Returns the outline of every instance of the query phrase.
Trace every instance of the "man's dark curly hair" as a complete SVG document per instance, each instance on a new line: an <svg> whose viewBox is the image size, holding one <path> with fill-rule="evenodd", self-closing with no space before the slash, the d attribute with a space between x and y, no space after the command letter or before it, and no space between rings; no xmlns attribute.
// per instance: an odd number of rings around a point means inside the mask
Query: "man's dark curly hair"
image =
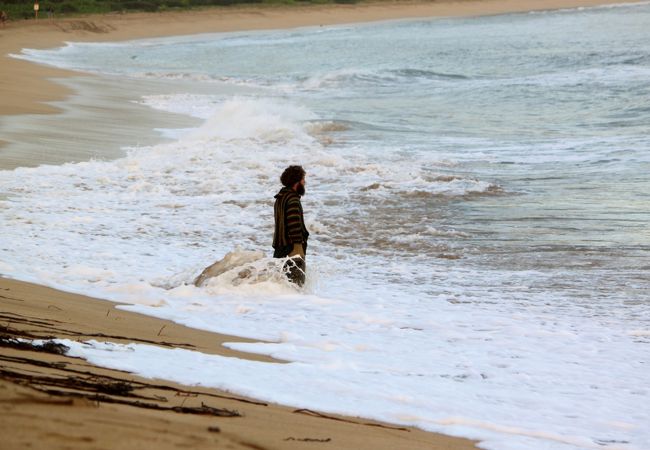
<svg viewBox="0 0 650 450"><path fill-rule="evenodd" d="M291 165L285 169L280 178L282 185L286 187L291 187L302 180L306 173L302 166L296 165Z"/></svg>

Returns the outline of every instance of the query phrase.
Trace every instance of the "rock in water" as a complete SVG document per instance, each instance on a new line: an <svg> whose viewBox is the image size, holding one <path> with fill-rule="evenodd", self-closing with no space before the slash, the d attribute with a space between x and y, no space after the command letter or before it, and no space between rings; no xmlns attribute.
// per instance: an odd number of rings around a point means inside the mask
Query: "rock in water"
<svg viewBox="0 0 650 450"><path fill-rule="evenodd" d="M238 250L227 253L222 259L207 267L194 281L194 285L198 287L203 286L208 279L218 276L234 268L248 264L261 259L265 257L264 252L258 251L236 251Z"/></svg>

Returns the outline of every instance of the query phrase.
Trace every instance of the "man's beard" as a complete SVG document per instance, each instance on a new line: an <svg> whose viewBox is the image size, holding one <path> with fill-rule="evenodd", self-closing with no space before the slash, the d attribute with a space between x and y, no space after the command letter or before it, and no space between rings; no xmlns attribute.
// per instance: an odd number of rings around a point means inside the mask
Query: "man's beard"
<svg viewBox="0 0 650 450"><path fill-rule="evenodd" d="M301 185L303 184L298 184L296 191L299 196L303 196L305 193L305 186Z"/></svg>

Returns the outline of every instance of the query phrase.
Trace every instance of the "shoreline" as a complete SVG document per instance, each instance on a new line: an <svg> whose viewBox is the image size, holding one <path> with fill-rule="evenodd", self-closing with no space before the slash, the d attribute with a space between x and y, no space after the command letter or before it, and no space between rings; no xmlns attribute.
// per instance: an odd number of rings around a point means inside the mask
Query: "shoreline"
<svg viewBox="0 0 650 450"><path fill-rule="evenodd" d="M62 46L66 41L85 42L106 42L194 34L295 28L299 27L324 26L406 19L480 16L533 11L596 6L621 3L610 0L443 0L436 1L409 0L360 3L352 5L247 6L173 12L93 15L49 20L9 22L0 31L0 52L3 81L0 85L0 117L10 115L58 113L60 109L48 103L64 100L72 94L71 90L51 79L78 75L78 72L50 67L10 57L9 54L19 54L23 48L43 49Z"/></svg>
<svg viewBox="0 0 650 450"><path fill-rule="evenodd" d="M0 277L0 347L2 351L0 357L0 430L7 448L53 449L122 448L148 448L153 441L160 450L170 450L180 447L199 449L217 448L298 450L313 445L340 450L392 450L400 447L415 450L437 449L458 450L475 450L474 441L376 421L300 409L256 400L238 394L200 386L188 386L164 380L143 378L132 373L95 366L83 359L67 356L62 348L51 344L47 348L18 341L62 339L87 341L92 339L123 344L132 342L169 348L178 348L272 364L285 363L266 356L230 350L221 344L228 342L257 342L251 340L189 328L172 322L118 309L115 303Z"/></svg>

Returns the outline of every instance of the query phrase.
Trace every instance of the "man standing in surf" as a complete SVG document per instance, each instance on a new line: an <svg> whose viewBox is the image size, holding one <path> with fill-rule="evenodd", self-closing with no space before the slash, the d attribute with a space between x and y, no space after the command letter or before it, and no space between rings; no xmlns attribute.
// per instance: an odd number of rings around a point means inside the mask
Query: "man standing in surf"
<svg viewBox="0 0 650 450"><path fill-rule="evenodd" d="M280 178L283 187L275 196L274 212L275 228L273 240L274 258L290 258L284 266L290 281L300 286L304 284L306 267L305 258L309 233L305 227L301 198L305 193L305 171L301 166L293 165L286 168Z"/></svg>

